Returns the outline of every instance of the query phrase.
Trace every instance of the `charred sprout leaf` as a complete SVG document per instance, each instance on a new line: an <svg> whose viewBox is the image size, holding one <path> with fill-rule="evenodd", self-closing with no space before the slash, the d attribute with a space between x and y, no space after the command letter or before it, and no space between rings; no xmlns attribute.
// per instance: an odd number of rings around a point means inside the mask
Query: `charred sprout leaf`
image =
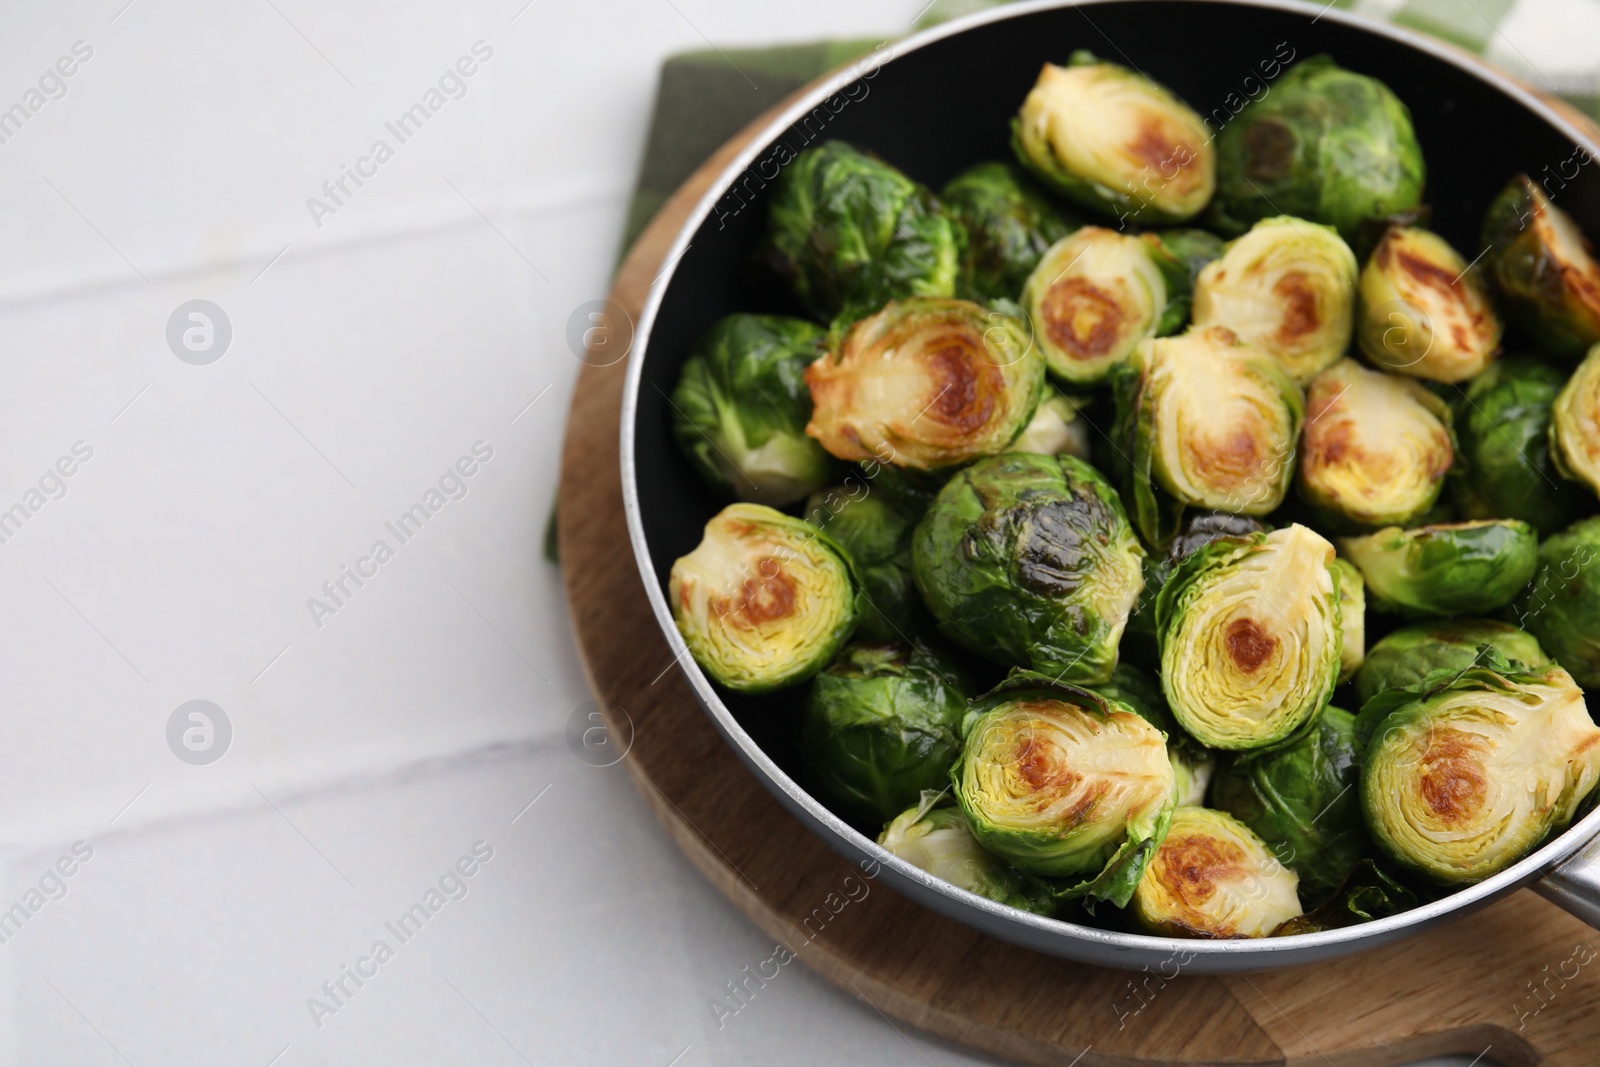
<svg viewBox="0 0 1600 1067"><path fill-rule="evenodd" d="M1165 549L1177 534L1185 506L1263 516L1281 505L1292 474L1294 451L1303 416L1303 396L1270 356L1243 342L1224 327L1192 328L1181 336L1147 341L1113 378L1117 414L1112 436L1123 457L1124 493L1131 505L1135 524L1148 543Z"/></svg>
<svg viewBox="0 0 1600 1067"><path fill-rule="evenodd" d="M940 799L945 791L924 794L921 801L896 817L877 839L879 844L896 856L958 888L1015 908L1045 915L1052 914L1056 907L1050 892L1039 881L1016 870L980 846L973 835L964 814L952 802Z"/></svg>
<svg viewBox="0 0 1600 1067"><path fill-rule="evenodd" d="M1413 909L1419 904L1416 893L1394 877L1372 859L1368 858L1360 861L1332 897L1312 911L1288 921L1273 932L1273 936L1286 936L1342 928L1387 917Z"/></svg>
<svg viewBox="0 0 1600 1067"><path fill-rule="evenodd" d="M1169 757L1173 766L1177 807L1203 805L1206 791L1216 766L1215 754L1181 732L1172 716L1158 683L1137 669L1120 663L1108 681L1094 686L1093 690L1100 695L1122 703L1166 734Z"/></svg>
<svg viewBox="0 0 1600 1067"><path fill-rule="evenodd" d="M964 749L952 773L955 795L981 845L1025 871L1050 878L1083 879L1059 894L1062 898L1085 897L1125 906L1152 851L1165 833L1174 802L1173 774L1161 731L1124 706L1084 690L1023 674L976 702L968 719Z"/></svg>
<svg viewBox="0 0 1600 1067"><path fill-rule="evenodd" d="M1371 370L1346 357L1314 378L1307 391L1307 420L1301 444L1297 484L1301 496L1340 526L1350 530L1412 523L1422 518L1435 503L1453 459L1450 411L1445 403L1415 381Z"/></svg>
<svg viewBox="0 0 1600 1067"><path fill-rule="evenodd" d="M1503 622L1478 619L1450 619L1407 626L1391 632L1373 645L1355 679L1356 698L1363 706L1374 696L1387 690L1413 687L1435 672L1459 673L1484 661L1482 646L1488 646L1508 659L1533 670L1553 663L1531 634Z"/></svg>
<svg viewBox="0 0 1600 1067"><path fill-rule="evenodd" d="M831 336L828 351L805 371L815 408L807 430L832 456L855 461L870 460L924 470L951 466L1003 451L1031 419L1044 387L1044 363L1027 335L1024 324L1010 313L961 300L922 298L890 302L882 310Z"/></svg>
<svg viewBox="0 0 1600 1067"><path fill-rule="evenodd" d="M1217 190L1210 219L1225 232L1240 233L1258 220L1286 213L1336 227L1347 240L1355 240L1364 222L1408 211L1419 205L1424 183L1424 164L1407 109L1387 87L1375 79L1338 67L1329 56L1316 56L1290 67L1264 96L1251 103L1220 131L1217 141Z"/></svg>
<svg viewBox="0 0 1600 1067"><path fill-rule="evenodd" d="M1168 832L1146 869L1133 897L1133 913L1140 925L1153 934L1172 937L1209 938L1262 937L1301 913L1295 873L1283 865L1251 829L1225 813L1197 807L1175 809Z"/></svg>
<svg viewBox="0 0 1600 1067"><path fill-rule="evenodd" d="M1490 205L1484 222L1482 238L1489 251L1484 260L1485 271L1508 317L1544 349L1559 356L1577 358L1600 340L1600 265L1596 262L1589 242L1569 214L1553 204L1540 186L1525 175L1517 175Z"/></svg>
<svg viewBox="0 0 1600 1067"><path fill-rule="evenodd" d="M1177 276L1177 284L1169 284L1168 303L1158 328L1158 335L1169 335L1180 331L1189 321L1193 295L1200 273L1206 265L1222 256L1225 250L1225 244L1222 239L1207 231L1198 229L1170 229L1153 234L1168 254L1182 266L1186 276Z"/></svg>
<svg viewBox="0 0 1600 1067"><path fill-rule="evenodd" d="M1546 536L1566 526L1593 507L1558 476L1551 449L1552 407L1567 375L1541 360L1530 357L1513 357L1499 360L1465 386L1456 405L1455 423L1461 470L1452 474L1452 495L1464 518L1483 519L1513 516L1525 520Z"/></svg>
<svg viewBox="0 0 1600 1067"><path fill-rule="evenodd" d="M1600 557L1600 518L1588 518L1548 538L1538 549L1538 569L1533 581L1514 606L1515 619L1584 687L1600 687L1600 577L1594 565Z"/></svg>
<svg viewBox="0 0 1600 1067"><path fill-rule="evenodd" d="M971 692L971 681L955 663L926 646L898 643L847 645L836 660L814 677L800 737L808 782L817 796L837 812L857 821L880 825L916 802L924 790L943 788L961 747L960 727Z"/></svg>
<svg viewBox="0 0 1600 1067"><path fill-rule="evenodd" d="M1439 236L1422 229L1394 227L1384 235L1360 275L1357 339L1361 349L1375 365L1399 374L1447 383L1460 382L1480 374L1498 354L1502 329L1484 287L1466 260Z"/></svg>
<svg viewBox="0 0 1600 1067"><path fill-rule="evenodd" d="M1140 341L1156 335L1162 323L1172 283L1182 280L1184 268L1154 240L1093 226L1085 227L1056 243L1046 252L1024 285L1022 303L1034 326L1036 343L1053 375L1069 383L1092 384L1103 380L1114 367L1125 361Z"/></svg>
<svg viewBox="0 0 1600 1067"><path fill-rule="evenodd" d="M1339 680L1342 684L1353 678L1365 661L1365 583L1359 570L1347 560L1336 558L1331 565L1338 575L1341 625L1341 662Z"/></svg>
<svg viewBox="0 0 1600 1067"><path fill-rule="evenodd" d="M803 681L822 668L849 637L856 624L856 596L846 556L828 536L805 522L758 504L730 504L707 523L701 544L673 564L668 591L677 627L696 662L716 681L729 689L749 693L765 692Z"/></svg>
<svg viewBox="0 0 1600 1067"><path fill-rule="evenodd" d="M959 284L960 295L979 301L1001 298L1017 300L1029 275L1049 247L1076 229L1080 222L1063 213L1016 165L993 161L967 169L945 186L941 196L948 210L963 224L968 235Z"/></svg>
<svg viewBox="0 0 1600 1067"><path fill-rule="evenodd" d="M1059 392L1051 386L1047 386L1045 396L1026 427L1007 447L1007 451L1036 453L1047 455L1068 454L1087 461L1090 457L1090 441L1091 427L1080 411L1088 402L1081 398Z"/></svg>
<svg viewBox="0 0 1600 1067"><path fill-rule="evenodd" d="M1025 665L1071 681L1098 682L1107 679L1117 660L1117 646L1140 589L1142 552L1113 489L1095 469L1075 457L1013 453L977 462L953 477L918 524L913 540L913 570L919 590L944 633L962 646L1001 663Z"/></svg>
<svg viewBox="0 0 1600 1067"><path fill-rule="evenodd" d="M1263 754L1238 754L1226 760L1212 782L1210 805L1231 815L1252 829L1299 878L1301 900L1318 904L1333 894L1368 848L1357 789L1359 756L1354 736L1354 715L1332 705L1323 710L1313 729L1282 749Z"/></svg>
<svg viewBox="0 0 1600 1067"><path fill-rule="evenodd" d="M1309 528L1297 524L1241 541L1221 540L1201 548L1178 565L1156 601L1163 689L1178 724L1207 747L1239 751L1275 747L1309 724L1329 701L1340 670L1341 631L1338 582L1333 569L1334 547Z"/></svg>
<svg viewBox="0 0 1600 1067"><path fill-rule="evenodd" d="M804 379L805 368L820 354L823 330L804 320L764 315L737 314L724 317L703 337L685 363L672 396L674 438L701 476L724 495L777 507L793 503L829 480L835 465L820 445L804 433L813 406Z"/></svg>
<svg viewBox="0 0 1600 1067"><path fill-rule="evenodd" d="M870 641L907 640L921 629L925 614L912 577L911 537L916 517L879 494L870 494L858 483L854 488L842 486L813 494L806 503L805 519L832 536L850 557L858 584L858 625L855 638Z"/></svg>
<svg viewBox="0 0 1600 1067"><path fill-rule="evenodd" d="M1248 233L1230 243L1223 255L1202 269L1194 289L1192 316L1196 326L1223 326L1273 356L1296 383L1302 384L1335 362L1347 351L1352 333L1357 266L1353 253L1334 229L1298 218L1280 216L1257 222Z"/></svg>
<svg viewBox="0 0 1600 1067"><path fill-rule="evenodd" d="M787 280L806 310L825 323L844 313L853 318L897 298L953 296L965 237L961 224L945 210L931 192L886 163L837 140L801 152L780 173L772 194L763 258Z"/></svg>
<svg viewBox="0 0 1600 1067"><path fill-rule="evenodd" d="M1391 526L1368 536L1340 540L1341 552L1359 568L1365 578L1369 604L1381 611L1416 617L1484 614L1509 604L1532 578L1537 562L1537 535L1528 524L1519 520L1485 520L1427 525L1407 530Z"/></svg>
<svg viewBox="0 0 1600 1067"><path fill-rule="evenodd" d="M1581 482L1594 492L1600 493L1600 343L1596 343L1564 386L1554 402L1549 437L1552 458L1557 469L1565 476Z"/></svg>
<svg viewBox="0 0 1600 1067"><path fill-rule="evenodd" d="M1145 224L1180 222L1197 215L1210 200L1215 184L1215 161L1210 135L1199 116L1168 90L1136 72L1078 50L1065 68L1047 63L1012 124L1012 146L1020 162L1053 189L1088 207Z"/></svg>
<svg viewBox="0 0 1600 1067"><path fill-rule="evenodd" d="M1429 688L1381 718L1364 755L1359 790L1369 829L1381 849L1399 865L1445 885L1472 884L1505 869L1537 846L1553 830L1567 826L1582 798L1600 781L1600 731L1591 720L1580 689L1564 669L1550 666L1539 671L1507 670L1502 660L1496 666L1473 667L1439 687Z"/></svg>

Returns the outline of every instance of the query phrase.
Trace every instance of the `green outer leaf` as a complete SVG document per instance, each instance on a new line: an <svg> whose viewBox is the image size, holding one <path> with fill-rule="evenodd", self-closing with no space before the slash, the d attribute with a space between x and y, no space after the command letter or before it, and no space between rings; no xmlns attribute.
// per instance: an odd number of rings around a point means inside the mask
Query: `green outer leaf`
<svg viewBox="0 0 1600 1067"><path fill-rule="evenodd" d="M814 678L801 731L801 745L809 788L844 817L880 825L911 806L924 790L942 788L961 747L960 727L972 687L969 675L950 659L926 645L852 643L844 648L837 659Z"/></svg>
<svg viewBox="0 0 1600 1067"><path fill-rule="evenodd" d="M1198 229L1169 229L1149 235L1160 242L1166 254L1184 268L1182 272L1173 272L1163 263L1163 273L1168 285L1168 302L1157 330L1158 337L1179 333L1189 321L1194 288L1200 272L1207 263L1221 257L1225 248L1223 240L1210 232Z"/></svg>
<svg viewBox="0 0 1600 1067"><path fill-rule="evenodd" d="M1600 558L1600 516L1581 520L1547 539L1538 550L1538 568L1533 581L1512 608L1516 621L1535 636L1546 652L1568 671L1582 688L1600 688L1600 576L1595 565Z"/></svg>
<svg viewBox="0 0 1600 1067"><path fill-rule="evenodd" d="M1495 291L1504 314L1549 353L1575 361L1600 339L1600 308L1586 301L1567 284L1564 265L1555 249L1546 245L1530 222L1537 210L1566 216L1527 175L1519 174L1492 201L1485 217L1481 237L1488 249L1483 268Z"/></svg>
<svg viewBox="0 0 1600 1067"><path fill-rule="evenodd" d="M1167 300L1157 321L1156 336L1167 336L1181 332L1188 323L1193 291L1193 277L1190 266L1170 250L1166 242L1157 234L1147 232L1140 237L1149 247L1150 258L1161 274L1167 291ZM1204 231L1183 231L1189 233L1201 233Z"/></svg>
<svg viewBox="0 0 1600 1067"><path fill-rule="evenodd" d="M1392 631L1368 650L1366 659L1353 680L1357 701L1363 704L1384 690L1414 686L1434 671L1444 670L1454 674L1480 661L1480 649L1487 645L1511 660L1536 668L1553 663L1532 635L1503 622L1472 619L1452 619L1414 624Z"/></svg>
<svg viewBox="0 0 1600 1067"><path fill-rule="evenodd" d="M1426 173L1407 107L1380 81L1338 67L1330 56L1316 56L1299 62L1286 71L1265 95L1245 106L1217 135L1217 188L1208 218L1212 226L1227 234L1242 233L1258 220L1285 214L1335 226L1347 241L1357 240L1363 222L1409 211L1420 203Z"/></svg>
<svg viewBox="0 0 1600 1067"><path fill-rule="evenodd" d="M1486 522L1432 525L1405 530L1390 528L1362 538L1344 539L1340 545L1342 553L1359 567L1366 581L1369 606L1388 613L1417 617L1485 614L1509 604L1533 577L1538 561L1538 540L1532 527L1518 519Z"/></svg>
<svg viewBox="0 0 1600 1067"><path fill-rule="evenodd" d="M981 302L995 298L1018 299L1027 278L1047 249L1082 224L1078 219L1056 206L1018 166L1004 162L985 162L969 168L947 183L940 195L949 212L963 223L968 237L957 294Z"/></svg>
<svg viewBox="0 0 1600 1067"><path fill-rule="evenodd" d="M916 517L881 494L852 495L852 491L842 486L812 494L805 504L806 519L831 534L851 557L859 583L857 640L873 641L907 640L924 628L928 619L912 577L911 543Z"/></svg>
<svg viewBox="0 0 1600 1067"><path fill-rule="evenodd" d="M950 479L919 523L913 539L913 573L926 604L947 636L962 646L1001 663L1028 665L1075 681L1094 682L1106 679L1117 661L1117 646L1138 591L1142 554L1115 491L1093 467L1074 457L1011 453L975 462Z"/></svg>
<svg viewBox="0 0 1600 1067"><path fill-rule="evenodd" d="M1320 906L1281 925L1272 936L1312 933L1342 928L1398 914L1415 908L1419 901L1416 893L1398 880L1371 858L1364 858L1356 864L1335 894Z"/></svg>

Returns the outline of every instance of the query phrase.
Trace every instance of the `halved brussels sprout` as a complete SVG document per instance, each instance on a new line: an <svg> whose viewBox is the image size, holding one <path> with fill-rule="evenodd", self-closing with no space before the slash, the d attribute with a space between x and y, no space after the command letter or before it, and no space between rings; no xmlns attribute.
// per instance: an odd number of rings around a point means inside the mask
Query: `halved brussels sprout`
<svg viewBox="0 0 1600 1067"><path fill-rule="evenodd" d="M1600 780L1600 730L1590 718L1581 690L1560 666L1526 672L1491 654L1491 665L1472 668L1442 683L1383 693L1363 708L1362 717L1378 720L1363 760L1360 788L1362 805L1372 837L1395 862L1441 883L1456 885L1478 882L1510 866L1571 819L1579 803Z"/></svg>
<svg viewBox="0 0 1600 1067"><path fill-rule="evenodd" d="M1552 407L1567 375L1540 359L1529 357L1502 358L1465 386L1454 417L1461 468L1452 478L1453 496L1464 518L1483 519L1515 515L1547 535L1566 526L1594 506L1558 477L1551 450Z"/></svg>
<svg viewBox="0 0 1600 1067"><path fill-rule="evenodd" d="M1593 491L1600 493L1600 343L1596 343L1562 389L1553 405L1549 435L1552 458L1557 469L1565 476L1581 482Z"/></svg>
<svg viewBox="0 0 1600 1067"><path fill-rule="evenodd" d="M1184 268L1154 240L1088 225L1053 245L1040 260L1023 289L1022 302L1035 328L1035 339L1051 372L1069 383L1090 384L1103 380L1112 368L1125 361L1138 343L1157 334L1168 302L1169 280L1180 281Z"/></svg>
<svg viewBox="0 0 1600 1067"><path fill-rule="evenodd" d="M1107 680L1117 660L1117 646L1142 584L1142 552L1114 490L1093 467L1075 457L1012 453L977 462L955 474L920 521L913 539L913 573L923 598L945 634L964 647L1002 663L1026 665L1071 681L1093 683Z"/></svg>
<svg viewBox="0 0 1600 1067"><path fill-rule="evenodd" d="M1119 663L1108 681L1094 685L1093 691L1104 697L1121 702L1166 734L1168 751L1173 768L1177 807L1203 805L1206 791L1216 766L1216 755L1179 730L1158 684L1136 668Z"/></svg>
<svg viewBox="0 0 1600 1067"><path fill-rule="evenodd" d="M921 298L895 301L830 338L829 350L805 371L815 408L807 430L832 456L855 461L875 459L918 469L943 468L1002 451L1028 423L1039 401L1044 384L1044 364L1021 322L1009 313L962 300Z"/></svg>
<svg viewBox="0 0 1600 1067"><path fill-rule="evenodd" d="M1286 936L1343 928L1405 912L1417 906L1417 894L1370 858L1363 858L1332 897L1308 913L1290 920L1276 929L1273 936Z"/></svg>
<svg viewBox="0 0 1600 1067"><path fill-rule="evenodd" d="M831 808L847 818L880 825L916 802L924 790L943 788L961 747L960 727L971 695L971 680L955 662L926 646L900 642L880 644L851 643L813 681L801 732L801 749L809 787Z"/></svg>
<svg viewBox="0 0 1600 1067"><path fill-rule="evenodd" d="M1513 608L1519 623L1537 639L1546 651L1584 687L1600 687L1600 576L1595 575L1595 562L1600 559L1600 517L1584 519L1545 540L1538 550L1538 570L1532 583Z"/></svg>
<svg viewBox="0 0 1600 1067"><path fill-rule="evenodd" d="M1146 868L1133 897L1133 915L1146 930L1160 936L1192 938L1266 937L1283 923L1301 914L1295 873L1283 865L1249 828L1225 813L1197 807L1175 809L1168 833Z"/></svg>
<svg viewBox="0 0 1600 1067"><path fill-rule="evenodd" d="M924 793L921 801L895 818L879 836L878 843L894 855L956 887L1008 906L1044 915L1051 915L1056 908L1047 886L1009 866L979 845L962 811L951 802L941 800L943 791Z"/></svg>
<svg viewBox="0 0 1600 1067"><path fill-rule="evenodd" d="M1389 527L1368 536L1341 539L1340 550L1360 569L1365 579L1369 605L1381 611L1412 616L1482 615L1509 604L1533 576L1538 556L1537 533L1521 520L1479 520L1466 522L1432 524L1409 529Z"/></svg>
<svg viewBox="0 0 1600 1067"><path fill-rule="evenodd" d="M1201 270L1193 295L1192 318L1196 326L1223 326L1273 356L1296 383L1301 385L1338 360L1349 346L1353 325L1357 263L1348 245L1332 227L1282 215L1257 222L1248 233L1230 243L1222 256Z"/></svg>
<svg viewBox="0 0 1600 1067"><path fill-rule="evenodd" d="M948 213L930 191L885 162L840 141L830 141L801 152L780 172L772 193L762 258L789 282L804 308L826 323L845 313L850 319L879 308L888 300L920 296L945 297L954 295L965 234L962 224Z"/></svg>
<svg viewBox="0 0 1600 1067"><path fill-rule="evenodd" d="M1458 673L1485 661L1481 646L1489 646L1509 660L1535 670L1553 663L1534 636L1505 622L1480 619L1449 619L1410 625L1393 631L1373 645L1354 681L1356 697L1363 705L1382 691L1413 687L1434 671Z"/></svg>
<svg viewBox="0 0 1600 1067"><path fill-rule="evenodd" d="M1454 457L1447 404L1417 382L1368 369L1347 357L1317 376L1307 389L1307 419L1302 439L1297 484L1301 497L1351 528L1409 524L1423 517L1436 501Z"/></svg>
<svg viewBox="0 0 1600 1067"><path fill-rule="evenodd" d="M1171 270L1165 272L1169 288L1167 306L1157 330L1158 335L1168 335L1177 332L1188 324L1194 291L1200 274L1206 265L1222 256L1226 249L1225 241L1208 231L1197 229L1170 229L1153 233L1166 252L1184 268L1187 277L1178 276L1176 285Z"/></svg>
<svg viewBox="0 0 1600 1067"><path fill-rule="evenodd" d="M1424 180L1424 164L1407 109L1383 83L1339 67L1329 56L1313 56L1293 66L1272 85L1271 91L1244 107L1217 135L1218 183L1210 220L1225 232L1241 232L1257 220L1286 213L1336 227L1348 242L1356 240L1363 223L1407 212L1420 204Z"/></svg>
<svg viewBox="0 0 1600 1067"><path fill-rule="evenodd" d="M1023 431L1006 449L1012 452L1028 452L1049 455L1069 454L1085 460L1090 458L1090 426L1080 412L1086 403L1083 399L1065 394L1047 386L1046 395Z"/></svg>
<svg viewBox="0 0 1600 1067"><path fill-rule="evenodd" d="M1165 832L1174 803L1174 779L1161 731L1124 706L1087 691L1023 674L976 703L968 719L962 756L951 772L955 795L981 845L1025 871L1048 877L1083 879L1061 896L1108 900L1125 907L1148 859Z"/></svg>
<svg viewBox="0 0 1600 1067"><path fill-rule="evenodd" d="M1297 524L1242 540L1220 540L1198 550L1178 565L1157 600L1163 690L1179 726L1208 747L1238 751L1277 746L1311 721L1329 701L1340 670L1341 629L1338 582L1332 567L1334 547L1311 529Z"/></svg>
<svg viewBox="0 0 1600 1067"><path fill-rule="evenodd" d="M761 693L803 681L822 668L845 642L856 624L856 596L846 556L828 536L805 522L762 505L740 503L727 506L706 524L701 544L673 564L669 581L669 597L678 629L696 662L718 683L738 692Z"/></svg>
<svg viewBox="0 0 1600 1067"><path fill-rule="evenodd" d="M1144 223L1172 223L1192 218L1206 206L1215 186L1215 159L1210 135L1199 116L1172 93L1141 74L1095 58L1090 52L1074 51L1066 68L1046 63L1012 124L1012 146L1021 163L1053 188L1081 204L1122 217L1136 216Z"/></svg>
<svg viewBox="0 0 1600 1067"><path fill-rule="evenodd" d="M1332 565L1338 576L1339 586L1341 629L1341 659L1339 682L1343 683L1350 680L1363 665L1365 658L1365 583L1359 570L1347 560L1336 558Z"/></svg>
<svg viewBox="0 0 1600 1067"><path fill-rule="evenodd" d="M1152 545L1165 548L1177 533L1185 506L1262 516L1276 509L1282 502L1293 472L1293 456L1303 416L1303 396L1272 358L1221 327L1207 327L1144 343L1113 378L1117 414L1112 438L1123 457L1125 488L1139 532Z"/></svg>
<svg viewBox="0 0 1600 1067"><path fill-rule="evenodd" d="M1494 200L1485 217L1481 239L1491 249L1485 259L1485 271L1499 296L1507 317L1523 329L1540 347L1557 355L1576 358L1600 340L1600 264L1595 261L1590 243L1569 214L1554 204L1536 182L1519 173Z"/></svg>
<svg viewBox="0 0 1600 1067"><path fill-rule="evenodd" d="M1257 834L1299 878L1301 900L1313 905L1330 897L1369 848L1356 787L1359 776L1359 755L1354 736L1354 715L1331 705L1321 712L1313 729L1284 748L1264 754L1240 754L1226 760L1212 782L1210 805L1237 818Z"/></svg>
<svg viewBox="0 0 1600 1067"><path fill-rule="evenodd" d="M1077 220L1067 216L1016 165L1000 162L978 164L958 175L945 186L940 196L949 211L966 226L967 239L959 285L961 295L981 301L997 298L1017 300L1028 277L1048 248L1081 225Z"/></svg>
<svg viewBox="0 0 1600 1067"><path fill-rule="evenodd" d="M683 366L672 397L674 437L699 474L716 489L734 498L778 506L791 504L828 481L836 465L821 446L804 433L813 406L804 379L805 368L821 354L822 329L804 320L766 315L736 314L720 319L700 341Z"/></svg>
<svg viewBox="0 0 1600 1067"><path fill-rule="evenodd" d="M912 513L879 495L842 486L815 493L808 499L804 517L818 528L826 531L845 551L853 565L858 588L858 625L854 635L857 640L880 641L907 640L921 629L926 616L912 576L911 537L916 520Z"/></svg>
<svg viewBox="0 0 1600 1067"><path fill-rule="evenodd" d="M1481 282L1466 260L1437 234L1411 227L1391 227L1383 236L1362 271L1359 281L1360 308L1356 335L1361 350L1378 366L1408 376L1449 383L1460 382L1480 374L1499 353L1502 327Z"/></svg>
<svg viewBox="0 0 1600 1067"><path fill-rule="evenodd" d="M1247 537L1252 534L1269 532L1270 527L1256 519L1226 512L1190 512L1184 518L1182 531L1175 537L1165 555L1147 556L1143 565L1144 587L1125 632L1122 654L1151 669L1158 669L1159 652L1156 646L1156 600L1173 567L1192 552L1214 541L1229 537Z"/></svg>

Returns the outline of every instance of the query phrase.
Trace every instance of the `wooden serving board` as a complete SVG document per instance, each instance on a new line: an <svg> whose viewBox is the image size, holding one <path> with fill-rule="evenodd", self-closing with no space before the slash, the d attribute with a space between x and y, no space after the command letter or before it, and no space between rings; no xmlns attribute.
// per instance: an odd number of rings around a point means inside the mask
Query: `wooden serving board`
<svg viewBox="0 0 1600 1067"><path fill-rule="evenodd" d="M1595 1065L1600 1055L1600 934L1526 890L1475 915L1387 948L1313 967L1228 977L1138 975L1064 961L989 938L867 880L778 805L725 744L699 706L659 631L633 560L624 520L619 471L619 411L627 360L600 367L598 357L583 366L569 412L560 481L559 544L573 625L591 686L613 723L630 720L633 741L624 761L635 783L680 848L725 896L812 969L885 1015L988 1053L1036 1065L1226 1064L1389 1065L1458 1052L1507 1064ZM636 321L647 291L687 214L731 157L777 113L774 108L730 141L681 187L638 240L619 271L611 297Z"/></svg>

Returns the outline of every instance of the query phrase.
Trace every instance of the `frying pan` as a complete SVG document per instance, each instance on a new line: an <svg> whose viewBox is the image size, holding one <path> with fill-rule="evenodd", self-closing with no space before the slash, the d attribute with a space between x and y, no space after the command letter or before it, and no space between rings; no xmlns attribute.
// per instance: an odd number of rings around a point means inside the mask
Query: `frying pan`
<svg viewBox="0 0 1600 1067"><path fill-rule="evenodd" d="M1493 196L1517 170L1542 179L1588 234L1600 235L1600 166L1578 164L1600 156L1594 129L1464 52L1391 26L1289 0L1060 0L1010 5L967 17L880 47L867 58L815 85L749 143L696 206L665 260L636 326L622 412L621 473L630 539L652 608L700 703L724 738L778 801L834 849L855 862L875 861L893 888L946 916L1030 949L1094 964L1135 969L1188 953L1192 973L1238 972L1305 964L1385 944L1469 913L1527 885L1593 925L1600 926L1600 808L1506 871L1409 912L1348 928L1282 938L1195 941L1103 930L1017 911L952 886L891 855L812 798L799 782L794 728L803 689L753 698L717 690L691 658L674 624L665 591L671 563L699 543L704 524L723 504L700 483L672 441L668 397L693 342L718 318L737 311L800 314L790 294L751 258L762 233L773 178L795 150L834 137L868 149L935 190L974 162L1009 158L1009 122L1045 61L1063 62L1077 48L1153 74L1219 128L1252 94L1259 95L1271 61L1330 53L1342 66L1381 78L1409 106L1427 162L1431 227L1469 256L1478 251L1480 218Z"/></svg>

